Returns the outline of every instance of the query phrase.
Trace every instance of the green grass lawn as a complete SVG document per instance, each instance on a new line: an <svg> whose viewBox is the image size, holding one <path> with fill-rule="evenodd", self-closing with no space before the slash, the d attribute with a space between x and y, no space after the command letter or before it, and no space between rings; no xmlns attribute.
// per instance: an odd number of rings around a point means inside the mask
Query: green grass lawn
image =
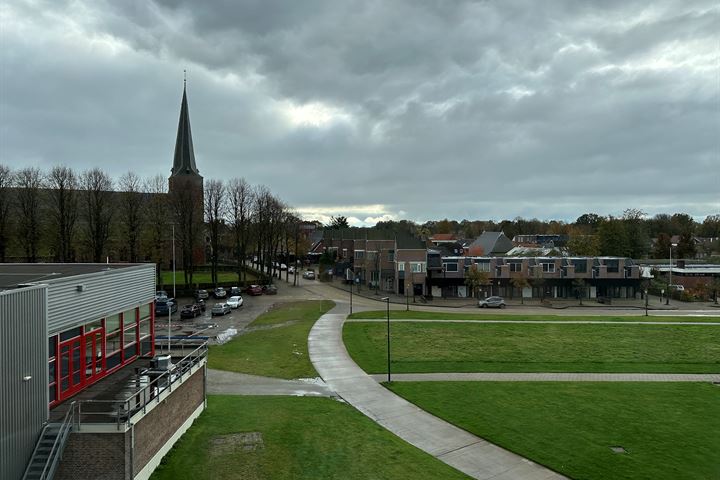
<svg viewBox="0 0 720 480"><path fill-rule="evenodd" d="M327 398L282 397L209 396L207 409L175 446L152 476L152 480L189 479L246 479L251 480L314 479L458 479L469 478L401 440L348 405ZM256 447L231 444L229 435L256 432L255 439L262 438L262 444Z"/></svg>
<svg viewBox="0 0 720 480"><path fill-rule="evenodd" d="M390 310L390 319L416 319L439 320L494 320L517 321L602 321L617 322L640 321L665 322L720 322L720 315L711 317L663 316L653 316L645 317L643 312L638 311L637 315L627 316L603 316L575 315L571 316L551 315L531 315L486 313L488 310L480 310L476 313L451 313L420 311ZM387 310L379 310L354 313L347 318L354 319L387 319Z"/></svg>
<svg viewBox="0 0 720 480"><path fill-rule="evenodd" d="M239 283L237 273L233 272L218 272L218 282L222 284ZM211 283L211 273L208 271L201 271L193 273L193 283ZM173 281L173 271L162 271L160 280L164 286L172 285ZM184 274L182 269L175 272L176 278L176 284L180 285L184 283ZM256 276L249 272L246 273L247 281L251 282L255 280Z"/></svg>
<svg viewBox="0 0 720 480"><path fill-rule="evenodd" d="M466 430L573 478L581 479L701 479L720 479L720 387L709 384L691 383L601 383L469 382L394 382L390 389L428 411ZM628 454L614 454L609 446L623 446Z"/></svg>
<svg viewBox="0 0 720 480"><path fill-rule="evenodd" d="M307 343L308 334L315 321L335 305L330 301L304 301L281 304L257 318L249 327L268 326L290 322L294 323L264 330L258 330L238 336L226 344L211 347L208 357L209 368L266 376L290 379L295 378L316 377L317 375L309 359Z"/></svg>
<svg viewBox="0 0 720 480"><path fill-rule="evenodd" d="M720 373L720 326L640 325L610 324L606 325L546 324L473 324L433 322L425 323L411 323L391 324L391 349L392 371L398 373L447 372L628 372L661 373ZM384 373L386 369L386 327L385 323L353 322L345 324L343 334L345 344L354 361L368 373Z"/></svg>

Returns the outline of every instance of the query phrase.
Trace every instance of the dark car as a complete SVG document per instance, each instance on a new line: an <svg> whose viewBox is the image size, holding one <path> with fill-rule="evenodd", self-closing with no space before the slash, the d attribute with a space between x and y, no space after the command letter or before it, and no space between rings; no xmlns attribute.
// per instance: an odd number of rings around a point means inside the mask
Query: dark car
<svg viewBox="0 0 720 480"><path fill-rule="evenodd" d="M259 285L251 285L247 287L247 294L254 296L262 295L263 291L262 292L262 287Z"/></svg>
<svg viewBox="0 0 720 480"><path fill-rule="evenodd" d="M156 301L155 306L155 312L156 316L167 316L171 313L177 313L178 307L174 299L163 298Z"/></svg>
<svg viewBox="0 0 720 480"><path fill-rule="evenodd" d="M202 299L202 300L206 300L209 298L209 294L207 290L203 289L198 289L195 294L195 298L199 300Z"/></svg>
<svg viewBox="0 0 720 480"><path fill-rule="evenodd" d="M169 297L168 296L167 292L163 290L158 290L157 292L156 290L155 299L156 301L165 298Z"/></svg>
<svg viewBox="0 0 720 480"><path fill-rule="evenodd" d="M200 304L187 304L182 307L180 314L181 318L194 318L202 314Z"/></svg>
<svg viewBox="0 0 720 480"><path fill-rule="evenodd" d="M481 300L478 303L478 307L483 308L505 308L506 306L505 302L503 298L498 296L492 296Z"/></svg>
<svg viewBox="0 0 720 480"><path fill-rule="evenodd" d="M235 286L236 287L231 287L229 290L228 296L230 297L237 296L241 296L241 292L242 293L240 288Z"/></svg>
<svg viewBox="0 0 720 480"><path fill-rule="evenodd" d="M198 299L196 303L200 308L202 312L206 311L206 302L202 299Z"/></svg>
<svg viewBox="0 0 720 480"><path fill-rule="evenodd" d="M215 298L220 299L220 298L224 298L228 295L227 294L226 290L222 287L216 287L213 293Z"/></svg>
<svg viewBox="0 0 720 480"><path fill-rule="evenodd" d="M277 294L277 287L274 285L266 285L262 287L262 290L263 294L269 295L273 295Z"/></svg>

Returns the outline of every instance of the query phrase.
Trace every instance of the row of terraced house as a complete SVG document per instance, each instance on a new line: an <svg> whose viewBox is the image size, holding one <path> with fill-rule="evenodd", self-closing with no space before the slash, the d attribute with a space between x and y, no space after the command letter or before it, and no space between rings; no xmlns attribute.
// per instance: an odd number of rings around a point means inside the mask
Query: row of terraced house
<svg viewBox="0 0 720 480"><path fill-rule="evenodd" d="M473 242L464 242L423 240L408 234L372 229L356 229L326 230L321 241L314 245L314 252L328 252L335 258L334 275L353 281L361 287L403 295L423 296L429 298L467 297L473 295L466 281L469 270L476 269L485 273L488 282L479 288L480 297L498 295L510 298L575 298L581 295L585 297L640 298L642 289L640 267L630 258L608 257L526 256L513 256L512 241L499 232L486 232ZM513 280L525 277L527 285Z"/></svg>

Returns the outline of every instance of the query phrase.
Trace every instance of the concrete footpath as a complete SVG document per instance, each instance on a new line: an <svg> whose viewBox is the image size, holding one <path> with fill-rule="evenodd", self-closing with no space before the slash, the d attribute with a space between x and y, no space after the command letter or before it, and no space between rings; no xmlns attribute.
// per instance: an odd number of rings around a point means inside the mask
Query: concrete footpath
<svg viewBox="0 0 720 480"><path fill-rule="evenodd" d="M330 389L319 379L307 379L287 380L218 370L208 369L207 389L209 394L252 395L278 395L301 396L336 396L334 392Z"/></svg>
<svg viewBox="0 0 720 480"><path fill-rule="evenodd" d="M566 477L456 427L426 412L384 388L355 364L347 352L342 340L342 327L347 313L336 313L345 311L347 306L339 305L329 313L322 316L312 328L308 341L310 358L314 366L329 388L364 414L409 443L421 449L460 471L476 479L509 480L530 480L561 479Z"/></svg>
<svg viewBox="0 0 720 480"><path fill-rule="evenodd" d="M420 374L392 374L391 380L403 382L422 381L533 381L542 382L546 381L565 382L701 382L720 383L720 374L675 374L653 373L424 373ZM387 374L375 374L370 376L377 382L387 381Z"/></svg>

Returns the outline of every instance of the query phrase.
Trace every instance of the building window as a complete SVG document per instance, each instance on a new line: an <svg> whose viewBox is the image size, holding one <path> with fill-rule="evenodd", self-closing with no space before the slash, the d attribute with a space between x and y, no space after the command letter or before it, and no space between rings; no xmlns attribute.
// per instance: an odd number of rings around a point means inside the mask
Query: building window
<svg viewBox="0 0 720 480"><path fill-rule="evenodd" d="M456 262L452 262L450 263L443 263L443 269L447 272L458 272L458 263Z"/></svg>
<svg viewBox="0 0 720 480"><path fill-rule="evenodd" d="M522 263L520 262L511 262L513 263L509 263L509 271L512 272L521 272L522 270Z"/></svg>
<svg viewBox="0 0 720 480"><path fill-rule="evenodd" d="M490 262L488 261L478 261L474 264L476 265L476 269L481 272L490 272Z"/></svg>
<svg viewBox="0 0 720 480"><path fill-rule="evenodd" d="M425 262L410 262L411 269L412 273L421 273L425 272Z"/></svg>
<svg viewBox="0 0 720 480"><path fill-rule="evenodd" d="M395 260L395 254L394 250L389 250L388 253L388 261L390 262L394 262Z"/></svg>
<svg viewBox="0 0 720 480"><path fill-rule="evenodd" d="M374 261L376 258L377 252L375 251L368 251L367 254L367 260Z"/></svg>
<svg viewBox="0 0 720 480"><path fill-rule="evenodd" d="M545 273L554 273L555 271L555 264L553 263L543 263L542 266L542 271Z"/></svg>
<svg viewBox="0 0 720 480"><path fill-rule="evenodd" d="M398 265L398 272L404 272L405 270L405 262L399 262Z"/></svg>
<svg viewBox="0 0 720 480"><path fill-rule="evenodd" d="M619 260L607 260L606 259L605 264L607 267L607 272L610 273L618 273L619 271Z"/></svg>
<svg viewBox="0 0 720 480"><path fill-rule="evenodd" d="M61 333L60 336L60 341L64 341L73 338L80 336L82 333L82 329L81 327L77 327L72 329L71 329Z"/></svg>
<svg viewBox="0 0 720 480"><path fill-rule="evenodd" d="M355 254L354 258L357 260L363 259L365 254L364 250L355 250Z"/></svg>
<svg viewBox="0 0 720 480"><path fill-rule="evenodd" d="M574 265L575 269L575 273L586 273L587 271L587 261L585 260L573 260L572 263Z"/></svg>

